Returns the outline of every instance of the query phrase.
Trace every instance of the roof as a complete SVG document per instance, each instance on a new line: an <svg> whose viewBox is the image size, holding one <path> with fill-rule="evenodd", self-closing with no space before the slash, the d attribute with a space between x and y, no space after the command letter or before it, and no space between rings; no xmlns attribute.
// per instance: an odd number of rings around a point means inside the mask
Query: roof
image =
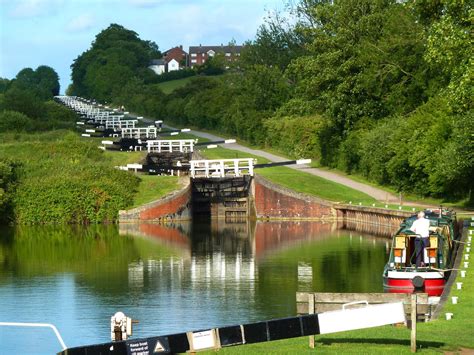
<svg viewBox="0 0 474 355"><path fill-rule="evenodd" d="M176 46L174 47L169 49L163 52L163 55L166 56L169 52L174 51L179 51L183 53L184 55L188 54L183 50L182 46Z"/></svg>
<svg viewBox="0 0 474 355"><path fill-rule="evenodd" d="M165 60L163 59L155 59L151 60L150 66L151 65L165 65Z"/></svg>
<svg viewBox="0 0 474 355"><path fill-rule="evenodd" d="M225 46L222 45L218 46L190 46L189 49L189 53L206 53L212 50L213 51L217 53L240 53L243 47L244 46L233 45L229 45Z"/></svg>

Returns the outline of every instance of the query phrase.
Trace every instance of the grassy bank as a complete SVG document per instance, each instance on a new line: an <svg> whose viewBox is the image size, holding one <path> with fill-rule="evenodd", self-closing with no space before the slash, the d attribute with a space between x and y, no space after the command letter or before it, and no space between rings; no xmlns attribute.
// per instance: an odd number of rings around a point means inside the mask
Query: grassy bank
<svg viewBox="0 0 474 355"><path fill-rule="evenodd" d="M309 349L307 337L225 348L219 351L224 354L289 354L311 353L346 354L378 354L382 353L395 354L410 354L410 330L404 327L392 326L374 328L336 333L328 335L320 335L316 337L316 349ZM462 290L457 290L455 286L451 291L448 299L438 319L425 323L417 323L417 352L429 354L448 352L460 353L460 349L465 349L466 354L474 353L474 274L472 267L465 269L462 261L460 270L466 270L466 278L461 278L459 271L456 281L462 283ZM458 304L452 304L451 296L458 296ZM453 313L452 320L446 320L445 316L447 312Z"/></svg>
<svg viewBox="0 0 474 355"><path fill-rule="evenodd" d="M138 189L134 197L133 202L132 208L157 200L173 191L178 190L180 187L177 176L167 176L145 175L139 175L140 181Z"/></svg>
<svg viewBox="0 0 474 355"><path fill-rule="evenodd" d="M179 187L177 177L141 176L116 169L115 166L138 162L144 158L145 152L103 152L97 148L98 144L95 139L85 139L70 131L63 130L32 134L23 133L11 134L1 134L0 139L0 180L8 178L7 189L2 190L0 196L0 204L3 222L10 222L22 224L69 223L94 223L115 221L119 210L128 208L158 199Z"/></svg>

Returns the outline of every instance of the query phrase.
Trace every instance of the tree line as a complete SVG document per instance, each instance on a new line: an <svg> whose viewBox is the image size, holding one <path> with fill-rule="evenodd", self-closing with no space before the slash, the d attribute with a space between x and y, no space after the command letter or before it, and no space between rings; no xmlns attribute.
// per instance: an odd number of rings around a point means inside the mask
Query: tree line
<svg viewBox="0 0 474 355"><path fill-rule="evenodd" d="M100 33L90 49L79 56L72 65L72 93L122 104L129 110L176 123L226 132L252 143L277 149L293 157L311 157L323 166L340 169L350 174L359 174L379 184L391 186L399 191L450 199L468 198L470 205L474 200L472 195L474 166L474 120L472 112L473 70L471 31L472 4L461 0L407 1L385 0L299 0L284 13L270 14L253 39L247 43L237 66L216 77L198 75L187 85L168 95L163 94L156 83L148 77L146 54L156 53L156 47L120 26L114 25ZM219 67L223 62L217 58L209 64Z"/></svg>

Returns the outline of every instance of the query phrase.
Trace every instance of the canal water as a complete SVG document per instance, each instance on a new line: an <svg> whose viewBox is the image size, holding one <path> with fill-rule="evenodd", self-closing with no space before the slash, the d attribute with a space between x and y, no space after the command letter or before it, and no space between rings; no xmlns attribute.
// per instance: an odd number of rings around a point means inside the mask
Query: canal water
<svg viewBox="0 0 474 355"><path fill-rule="evenodd" d="M295 294L298 291L338 292L382 292L382 273L388 251L387 231L381 236L342 229L337 224L312 222L263 222L225 223L220 221L163 226L157 224L59 227L24 227L0 229L0 322L34 322L55 324L68 347L110 341L110 318L117 310L140 322L134 326L134 338L252 322L296 315ZM0 354L49 354L62 350L51 329L41 329L0 327Z"/></svg>

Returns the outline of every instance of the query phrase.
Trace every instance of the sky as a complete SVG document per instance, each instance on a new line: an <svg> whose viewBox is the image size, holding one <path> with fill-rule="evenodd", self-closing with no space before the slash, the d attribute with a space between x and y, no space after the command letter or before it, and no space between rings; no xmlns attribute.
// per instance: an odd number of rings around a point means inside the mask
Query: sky
<svg viewBox="0 0 474 355"><path fill-rule="evenodd" d="M21 69L28 67L34 69L41 65L47 65L53 68L60 77L61 93L64 93L70 83L70 66L77 57L90 47L96 35L112 23L116 23L136 32L142 40L154 41L162 51L181 45L188 52L189 46L226 44L233 40L240 45L245 41L254 39L258 28L271 11L284 11L286 0L0 0L0 77L10 79L14 78Z"/></svg>

